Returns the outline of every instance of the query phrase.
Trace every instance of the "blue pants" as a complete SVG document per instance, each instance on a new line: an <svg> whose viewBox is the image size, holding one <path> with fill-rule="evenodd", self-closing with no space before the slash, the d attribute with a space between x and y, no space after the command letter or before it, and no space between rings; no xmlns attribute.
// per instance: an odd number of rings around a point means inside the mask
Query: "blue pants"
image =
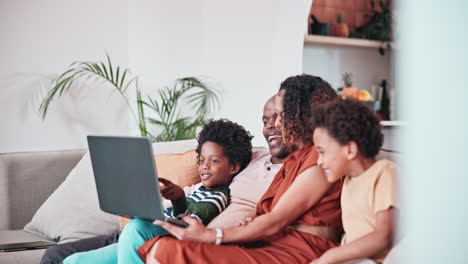
<svg viewBox="0 0 468 264"><path fill-rule="evenodd" d="M161 227L155 225L151 222L139 219L134 219L126 224L120 235L118 243L109 245L99 249L80 253L76 253L66 258L63 263L66 264L95 263L109 264L126 263L144 264L144 262L138 255L137 250L144 242L158 235L165 234L168 232Z"/></svg>
<svg viewBox="0 0 468 264"><path fill-rule="evenodd" d="M120 232L115 232L108 235L102 235L89 238L61 244L47 248L41 260L40 264L55 264L62 263L64 259L73 254L80 252L84 252L93 250L101 248L118 242Z"/></svg>

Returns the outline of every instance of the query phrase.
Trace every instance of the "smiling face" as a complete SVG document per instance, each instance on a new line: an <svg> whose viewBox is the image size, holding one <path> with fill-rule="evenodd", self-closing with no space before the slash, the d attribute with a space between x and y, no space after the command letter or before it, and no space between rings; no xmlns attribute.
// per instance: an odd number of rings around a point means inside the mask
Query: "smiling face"
<svg viewBox="0 0 468 264"><path fill-rule="evenodd" d="M283 143L282 135L281 130L275 127L275 122L278 115L275 110L275 96L267 101L264 107L263 112L262 120L263 124L263 134L268 144L273 163L280 163L282 159L284 159L289 153L289 152Z"/></svg>
<svg viewBox="0 0 468 264"><path fill-rule="evenodd" d="M274 107L276 114L277 114L275 124L276 129L278 129L282 134L283 130L283 117L284 113L283 102L285 91L286 90L280 90L277 95L276 94L274 101L275 99Z"/></svg>
<svg viewBox="0 0 468 264"><path fill-rule="evenodd" d="M199 158L199 172L201 180L203 186L209 189L221 189L228 186L231 182L233 177L239 170L240 166L239 164L235 165L231 164L228 158L224 153L224 148L220 145L211 141L207 141L202 145L201 152Z"/></svg>
<svg viewBox="0 0 468 264"><path fill-rule="evenodd" d="M313 138L315 146L319 155L318 159L317 164L321 166L325 174L328 181L332 183L337 181L346 175L350 173L349 164L349 154L348 145L340 145L334 138L329 135L328 131L324 128L319 127L314 130Z"/></svg>

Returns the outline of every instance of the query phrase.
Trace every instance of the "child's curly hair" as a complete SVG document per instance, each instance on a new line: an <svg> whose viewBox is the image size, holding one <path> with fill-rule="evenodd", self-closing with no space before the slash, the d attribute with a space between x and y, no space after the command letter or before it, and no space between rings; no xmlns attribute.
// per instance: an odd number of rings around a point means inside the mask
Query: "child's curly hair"
<svg viewBox="0 0 468 264"><path fill-rule="evenodd" d="M207 124L204 125L197 138L198 144L196 150L198 155L197 160L200 157L203 144L208 141L216 143L224 147L224 153L228 158L230 163L233 164L240 163L240 168L239 172L246 168L251 159L252 151L252 146L251 141L253 136L240 125L226 119L220 119L218 120L209 120Z"/></svg>
<svg viewBox="0 0 468 264"><path fill-rule="evenodd" d="M319 106L314 107L314 122L316 127L326 128L330 136L337 140L339 144L344 145L349 142L354 141L358 145L359 151L362 155L368 158L375 158L379 151L383 143L383 135L381 131L380 123L378 118L370 108L363 103L353 99L340 99L340 98L329 103Z"/></svg>
<svg viewBox="0 0 468 264"><path fill-rule="evenodd" d="M325 81L322 78L310 75L304 74L290 77L281 83L280 90L285 90L285 94L283 100L283 120L283 136L288 144L292 142L298 142L304 144L312 144L313 140L313 132L314 128L312 122L312 114L311 105L319 104L331 101L332 100L337 97L335 90Z"/></svg>

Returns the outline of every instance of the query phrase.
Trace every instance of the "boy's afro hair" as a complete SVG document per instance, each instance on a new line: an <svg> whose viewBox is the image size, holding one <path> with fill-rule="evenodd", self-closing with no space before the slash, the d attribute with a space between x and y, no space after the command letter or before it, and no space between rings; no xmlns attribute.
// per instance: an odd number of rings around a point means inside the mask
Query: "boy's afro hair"
<svg viewBox="0 0 468 264"><path fill-rule="evenodd" d="M325 128L331 137L338 141L342 146L353 140L358 145L359 151L362 155L368 158L374 158L378 153L383 142L383 137L379 120L372 110L362 102L352 99L344 99L338 98L332 102L314 107L313 111L314 115L314 122L316 127Z"/></svg>
<svg viewBox="0 0 468 264"><path fill-rule="evenodd" d="M209 120L207 124L205 124L197 138L198 144L196 150L198 157L201 155L201 148L205 142L210 141L223 146L224 153L228 158L230 163L233 164L240 163L240 168L239 172L246 168L251 159L252 153L252 146L251 141L253 136L240 125L226 119L220 119L218 120Z"/></svg>

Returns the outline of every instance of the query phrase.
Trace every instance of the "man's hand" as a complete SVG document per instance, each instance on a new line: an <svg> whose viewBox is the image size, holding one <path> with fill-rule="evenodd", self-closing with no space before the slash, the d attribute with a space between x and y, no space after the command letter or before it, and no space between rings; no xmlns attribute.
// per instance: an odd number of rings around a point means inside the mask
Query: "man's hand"
<svg viewBox="0 0 468 264"><path fill-rule="evenodd" d="M164 185L160 187L161 194L165 199L172 200L177 200L185 197L185 194L182 188L168 180L163 178L158 178L158 181Z"/></svg>

